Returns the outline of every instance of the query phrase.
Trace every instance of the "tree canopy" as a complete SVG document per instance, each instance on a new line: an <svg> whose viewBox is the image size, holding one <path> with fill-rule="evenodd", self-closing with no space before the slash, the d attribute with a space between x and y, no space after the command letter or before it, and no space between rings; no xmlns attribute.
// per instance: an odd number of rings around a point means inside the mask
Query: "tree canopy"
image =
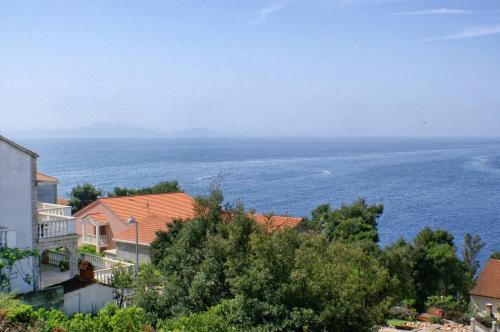
<svg viewBox="0 0 500 332"><path fill-rule="evenodd" d="M70 198L69 203L72 207L72 212L74 213L101 197L103 192L95 187L95 186L89 183L84 184L73 187L70 193Z"/></svg>
<svg viewBox="0 0 500 332"><path fill-rule="evenodd" d="M182 191L177 181L162 181L152 186L134 189L130 188L122 187L115 187L112 192L108 192L108 197L122 196L139 195L152 194L165 193L180 192Z"/></svg>

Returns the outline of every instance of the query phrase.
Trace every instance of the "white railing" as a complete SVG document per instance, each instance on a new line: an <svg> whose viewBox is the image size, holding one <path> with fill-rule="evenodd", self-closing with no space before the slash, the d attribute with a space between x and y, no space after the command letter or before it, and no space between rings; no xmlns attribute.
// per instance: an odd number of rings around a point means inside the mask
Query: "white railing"
<svg viewBox="0 0 500 332"><path fill-rule="evenodd" d="M86 261L90 262L93 266L99 269L112 269L113 267L120 266L120 265L128 268L134 266L134 264L118 260L100 256L88 254L80 254L80 259Z"/></svg>
<svg viewBox="0 0 500 332"><path fill-rule="evenodd" d="M498 329L497 322L493 322L491 329L486 327L473 318L471 318L470 323L471 331L474 332L495 332L499 331Z"/></svg>
<svg viewBox="0 0 500 332"><path fill-rule="evenodd" d="M55 215L41 212L39 213L38 234L38 238L43 239L76 234L75 227L75 218L63 215Z"/></svg>
<svg viewBox="0 0 500 332"><path fill-rule="evenodd" d="M107 246L108 241L107 240L107 235L99 235L99 240L97 243L97 239L96 235L89 234L85 234L83 237L83 242L95 245L103 246Z"/></svg>
<svg viewBox="0 0 500 332"><path fill-rule="evenodd" d="M107 269L95 270L94 272L94 276L97 281L104 284L111 285L112 283L113 271L112 267Z"/></svg>
<svg viewBox="0 0 500 332"><path fill-rule="evenodd" d="M61 261L63 261L67 260L65 254L57 251L53 251L51 250L47 252L48 259L48 263L52 265L58 266Z"/></svg>
<svg viewBox="0 0 500 332"><path fill-rule="evenodd" d="M11 248L16 246L16 232L15 230L7 229L9 228L0 227L0 248L9 247Z"/></svg>
<svg viewBox="0 0 500 332"><path fill-rule="evenodd" d="M71 206L69 206L54 204L39 202L38 205L38 212L54 215L72 216L71 215Z"/></svg>

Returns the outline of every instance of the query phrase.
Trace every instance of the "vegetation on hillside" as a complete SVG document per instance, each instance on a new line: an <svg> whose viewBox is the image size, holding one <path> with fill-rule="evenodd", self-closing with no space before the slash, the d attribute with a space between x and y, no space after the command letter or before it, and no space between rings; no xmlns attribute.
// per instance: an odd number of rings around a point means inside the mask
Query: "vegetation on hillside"
<svg viewBox="0 0 500 332"><path fill-rule="evenodd" d="M383 205L366 203L363 199L335 208L325 205L317 207L303 223L310 231L301 233L291 229L271 231L253 220L241 203L222 207L223 195L215 186L210 195L196 198L196 216L188 222L174 221L167 232L160 231L151 246L152 254L151 264L142 265L135 279L121 270L114 273L114 296L118 305L109 306L94 316L78 314L69 319L57 311L35 311L30 307L12 304L8 314L0 312L10 324L20 324L26 327L40 325L35 331L50 331L47 327L59 327L61 331L144 330L175 331L370 331L389 317L408 319L432 306L445 310L447 317L459 320L466 319L468 295L479 266L477 256L483 245L480 237L467 234L464 240L463 260L458 257L453 236L448 231L425 228L411 241L400 239L382 249L378 243L378 220L383 212ZM138 192L122 188L127 193Z"/></svg>

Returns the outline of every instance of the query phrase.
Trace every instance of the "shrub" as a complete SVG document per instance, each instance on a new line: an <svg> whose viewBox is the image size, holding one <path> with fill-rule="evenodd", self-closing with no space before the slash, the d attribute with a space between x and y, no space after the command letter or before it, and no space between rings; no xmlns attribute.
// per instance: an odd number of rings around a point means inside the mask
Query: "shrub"
<svg viewBox="0 0 500 332"><path fill-rule="evenodd" d="M41 332L50 332L56 329L63 329L66 325L68 320L64 313L58 310L54 309L48 310L40 309L36 312L38 312L39 318L43 323L43 327L41 328Z"/></svg>
<svg viewBox="0 0 500 332"><path fill-rule="evenodd" d="M61 271L65 271L69 269L69 261L65 260L61 260L58 265L58 267L59 267Z"/></svg>
<svg viewBox="0 0 500 332"><path fill-rule="evenodd" d="M227 332L236 331L235 327L229 325L226 319L219 314L216 306L209 309L208 311L200 313L194 313L180 318L176 320L171 320L160 323L158 327L159 332L181 331L184 332Z"/></svg>
<svg viewBox="0 0 500 332"><path fill-rule="evenodd" d="M101 256L104 254L102 253L97 253L96 249L94 245L87 244L83 244L85 245L82 245L77 249L79 253L86 254L97 255Z"/></svg>
<svg viewBox="0 0 500 332"><path fill-rule="evenodd" d="M114 315L110 318L110 324L112 331L117 332L125 331L132 332L136 331L138 332L143 330L145 323L144 314L141 308L134 306L120 309L116 310Z"/></svg>
<svg viewBox="0 0 500 332"><path fill-rule="evenodd" d="M68 331L75 332L82 332L97 331L97 327L95 322L93 318L89 315L85 315L81 313L77 313L69 320L68 321L66 326L68 330Z"/></svg>
<svg viewBox="0 0 500 332"><path fill-rule="evenodd" d="M7 310L7 311L19 306L23 305L21 301L15 298L13 294L9 293L0 292L0 309Z"/></svg>
<svg viewBox="0 0 500 332"><path fill-rule="evenodd" d="M434 295L428 297L425 303L426 307L435 307L441 309L446 312L452 312L465 313L467 310L467 302L463 301L452 296L440 296Z"/></svg>
<svg viewBox="0 0 500 332"><path fill-rule="evenodd" d="M38 312L35 311L31 306L23 304L12 309L7 313L6 317L9 321L19 323L23 323L27 324L31 322L39 317Z"/></svg>

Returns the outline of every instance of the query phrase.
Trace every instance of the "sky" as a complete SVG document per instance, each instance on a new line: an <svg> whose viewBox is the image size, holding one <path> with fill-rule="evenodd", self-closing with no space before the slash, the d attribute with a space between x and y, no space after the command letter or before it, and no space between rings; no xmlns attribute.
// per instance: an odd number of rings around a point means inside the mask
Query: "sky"
<svg viewBox="0 0 500 332"><path fill-rule="evenodd" d="M99 123L134 126L165 133L202 128L226 135L241 136L500 136L500 0L435 1L413 0L344 0L110 1L0 1L0 133L46 129L55 130L79 128Z"/></svg>

